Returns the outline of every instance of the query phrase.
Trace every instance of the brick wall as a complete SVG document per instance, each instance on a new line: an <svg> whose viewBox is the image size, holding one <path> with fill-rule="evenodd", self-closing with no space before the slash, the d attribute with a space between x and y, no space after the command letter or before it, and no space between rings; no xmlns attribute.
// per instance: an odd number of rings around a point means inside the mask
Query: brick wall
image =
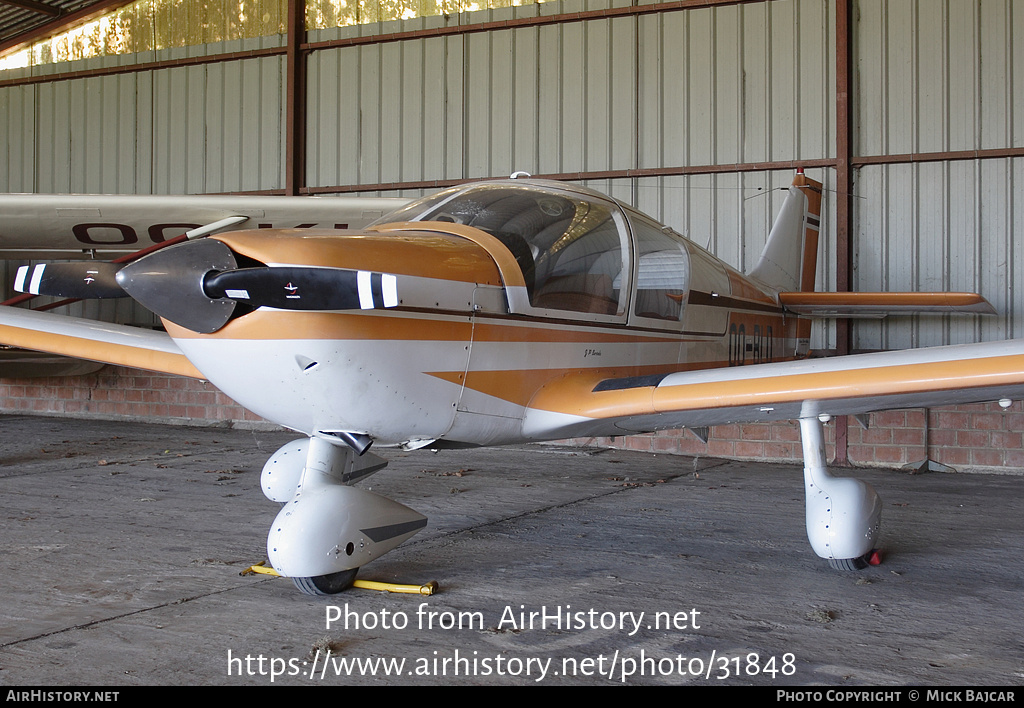
<svg viewBox="0 0 1024 708"><path fill-rule="evenodd" d="M94 374L75 377L19 379L0 379L0 412L196 424L228 424L244 427L268 427L272 424L247 411L210 384L190 379L118 367L106 367ZM930 409L911 409L871 414L868 430L851 420L848 429L848 458L854 465L895 467L929 458L962 471L976 469L1024 471L1024 408L1019 401L1004 411L995 403ZM625 437L583 439L575 443L659 453L790 462L802 461L799 427L794 421L767 424L727 425L712 428L707 445L686 430ZM825 426L827 454L834 459L834 422Z"/></svg>
<svg viewBox="0 0 1024 708"><path fill-rule="evenodd" d="M897 467L928 458L959 470L985 470L1024 471L1024 410L1020 402L1015 402L1005 411L995 403L954 406L942 408L897 410L870 414L867 430L851 418L848 426L847 451L849 461L856 466ZM802 462L799 425L791 420L778 423L718 426L711 429L707 445L687 431L666 431L653 434L611 438L595 438L577 441L581 443L647 452L787 462ZM829 459L834 459L835 422L825 425L826 448Z"/></svg>
<svg viewBox="0 0 1024 708"><path fill-rule="evenodd" d="M72 416L202 425L231 423L251 427L263 427L271 424L243 408L210 384L192 379L119 367L107 366L96 373L82 376L20 379L0 379L0 412Z"/></svg>

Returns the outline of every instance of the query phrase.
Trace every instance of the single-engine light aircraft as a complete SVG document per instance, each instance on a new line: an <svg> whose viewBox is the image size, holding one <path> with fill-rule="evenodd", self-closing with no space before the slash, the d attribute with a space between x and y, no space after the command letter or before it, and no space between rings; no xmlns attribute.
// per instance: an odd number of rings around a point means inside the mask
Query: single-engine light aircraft
<svg viewBox="0 0 1024 708"><path fill-rule="evenodd" d="M386 465L369 447L430 448L485 446L782 419L799 419L803 443L807 532L814 552L841 570L860 568L877 544L881 505L875 490L859 480L832 477L826 467L822 425L831 416L898 408L1015 398L1024 395L1024 342L1013 341L809 359L810 318L926 311L985 313L993 310L982 297L968 293L814 293L822 185L798 172L756 265L744 275L648 216L587 188L524 178L461 185L407 204L359 230L259 228L233 232L229 213L195 230L193 240L157 250L127 264L81 261L22 267L16 290L66 297L132 297L162 318L166 334L7 307L0 308L0 343L202 378L263 418L304 434L269 458L260 481L267 498L284 504L269 533L267 548L273 567L309 594L334 593L350 585L358 569L409 538L426 524L425 516L352 484ZM194 213L180 213L172 221L197 221Z"/></svg>

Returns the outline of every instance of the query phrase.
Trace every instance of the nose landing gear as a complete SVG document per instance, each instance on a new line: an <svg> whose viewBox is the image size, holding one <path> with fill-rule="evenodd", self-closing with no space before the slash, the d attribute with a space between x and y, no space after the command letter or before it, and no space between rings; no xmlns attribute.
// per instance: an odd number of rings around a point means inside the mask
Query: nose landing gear
<svg viewBox="0 0 1024 708"><path fill-rule="evenodd" d="M312 437L307 441L298 441L285 446L274 455L264 468L262 484L266 495L276 501L288 500L276 517L268 536L268 559L281 575L290 577L302 592L318 595L334 594L350 587L360 567L398 546L427 525L426 517L397 502L348 484L386 466L386 461L369 453L359 456L347 445L320 437ZM309 445L305 456L300 455L302 444Z"/></svg>

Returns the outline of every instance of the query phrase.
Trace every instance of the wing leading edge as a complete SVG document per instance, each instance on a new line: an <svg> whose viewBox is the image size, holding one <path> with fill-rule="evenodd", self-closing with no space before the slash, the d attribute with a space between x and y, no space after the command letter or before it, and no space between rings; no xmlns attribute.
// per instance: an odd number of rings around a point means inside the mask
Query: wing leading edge
<svg viewBox="0 0 1024 708"><path fill-rule="evenodd" d="M612 435L687 427L806 418L811 416L857 414L880 410L990 401L1024 396L1024 339L976 344L938 347L675 373L653 378L607 379L583 373L568 377L541 390L532 401L524 424L530 437Z"/></svg>
<svg viewBox="0 0 1024 708"><path fill-rule="evenodd" d="M206 378L189 361L166 333L4 306L0 306L0 343L7 345L90 360L200 379Z"/></svg>

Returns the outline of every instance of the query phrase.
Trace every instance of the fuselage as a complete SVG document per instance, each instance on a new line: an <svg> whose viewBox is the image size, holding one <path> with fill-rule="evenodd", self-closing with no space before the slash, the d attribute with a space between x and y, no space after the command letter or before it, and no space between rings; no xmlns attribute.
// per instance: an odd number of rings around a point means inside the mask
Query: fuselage
<svg viewBox="0 0 1024 708"><path fill-rule="evenodd" d="M789 359L806 353L798 320L784 313L773 291L747 278L691 242L636 211L591 191L554 184L501 182L453 189L409 206L362 232L263 230L216 236L237 255L270 266L300 266L368 271L396 276L398 305L341 311L290 311L262 307L235 317L214 333L200 334L167 322L169 332L196 367L224 392L262 417L310 435L342 431L369 435L380 444L417 447L440 443L490 445L562 437L542 423L525 424L533 401L568 375L600 381ZM552 413L573 414L573 400L547 395L544 406ZM626 432L609 424L605 435Z"/></svg>

